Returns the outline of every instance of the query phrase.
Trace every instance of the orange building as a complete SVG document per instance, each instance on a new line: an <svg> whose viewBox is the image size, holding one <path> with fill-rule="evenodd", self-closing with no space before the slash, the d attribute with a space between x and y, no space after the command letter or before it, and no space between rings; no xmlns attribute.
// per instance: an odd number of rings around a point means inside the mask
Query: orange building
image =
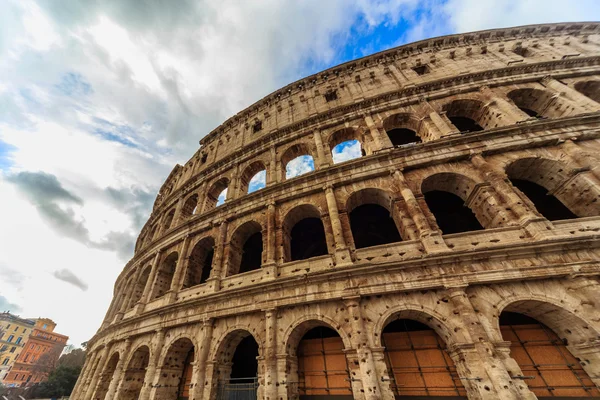
<svg viewBox="0 0 600 400"><path fill-rule="evenodd" d="M5 386L28 386L45 381L49 374L56 364L60 355L68 340L68 336L53 332L56 325L52 320L45 318L41 318L36 321L35 326L28 339L23 349L15 361L14 365L4 381Z"/></svg>

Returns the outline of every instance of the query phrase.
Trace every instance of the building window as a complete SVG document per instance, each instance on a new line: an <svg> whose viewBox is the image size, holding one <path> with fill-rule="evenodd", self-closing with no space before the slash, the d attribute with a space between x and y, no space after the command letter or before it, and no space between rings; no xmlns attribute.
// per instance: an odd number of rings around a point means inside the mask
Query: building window
<svg viewBox="0 0 600 400"><path fill-rule="evenodd" d="M428 73L429 73L429 69L427 65L422 65L412 68L418 75L424 75Z"/></svg>
<svg viewBox="0 0 600 400"><path fill-rule="evenodd" d="M338 98L337 91L338 90L331 90L324 94L324 95L326 102L328 102L336 100Z"/></svg>
<svg viewBox="0 0 600 400"><path fill-rule="evenodd" d="M19 327L17 326L16 325L14 331L17 331Z"/></svg>
<svg viewBox="0 0 600 400"><path fill-rule="evenodd" d="M258 122L257 120L253 126L253 133L256 133L262 130L262 121L259 120Z"/></svg>
<svg viewBox="0 0 600 400"><path fill-rule="evenodd" d="M23 360L25 362L28 360L29 356L29 354L26 354Z"/></svg>
<svg viewBox="0 0 600 400"><path fill-rule="evenodd" d="M21 340L22 342L22 337L19 337L16 342L16 344L20 344Z"/></svg>
<svg viewBox="0 0 600 400"><path fill-rule="evenodd" d="M8 338L8 340L7 340L9 343L13 341L11 340L15 337L12 335L11 334Z"/></svg>
<svg viewBox="0 0 600 400"><path fill-rule="evenodd" d="M2 365L7 365L10 359L10 357L6 357L3 362Z"/></svg>
<svg viewBox="0 0 600 400"><path fill-rule="evenodd" d="M26 333L27 329L25 327L23 330L23 333Z"/></svg>
<svg viewBox="0 0 600 400"><path fill-rule="evenodd" d="M8 324L6 328L7 329L9 329L11 325L12 324Z"/></svg>
<svg viewBox="0 0 600 400"><path fill-rule="evenodd" d="M15 374L14 380L18 380L19 374Z"/></svg>
<svg viewBox="0 0 600 400"><path fill-rule="evenodd" d="M34 347L34 344L31 344L30 347L30 349L34 349L35 345Z"/></svg>
<svg viewBox="0 0 600 400"><path fill-rule="evenodd" d="M10 351L10 353L14 353L16 349L16 348L17 347L13 346Z"/></svg>

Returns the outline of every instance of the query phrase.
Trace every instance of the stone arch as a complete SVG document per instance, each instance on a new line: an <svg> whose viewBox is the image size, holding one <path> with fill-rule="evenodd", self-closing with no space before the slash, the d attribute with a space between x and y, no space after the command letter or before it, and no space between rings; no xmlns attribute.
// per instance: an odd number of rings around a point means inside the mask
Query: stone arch
<svg viewBox="0 0 600 400"><path fill-rule="evenodd" d="M404 145L423 142L421 141L426 138L426 133L420 132L420 120L410 113L396 113L384 119L382 125L393 146L400 147Z"/></svg>
<svg viewBox="0 0 600 400"><path fill-rule="evenodd" d="M173 221L175 214L175 208L172 208L166 215L164 220L163 223L163 231L166 231L170 229L173 223Z"/></svg>
<svg viewBox="0 0 600 400"><path fill-rule="evenodd" d="M178 252L174 251L168 254L162 261L157 271L153 289L152 290L151 300L158 298L164 295L170 289L179 256Z"/></svg>
<svg viewBox="0 0 600 400"><path fill-rule="evenodd" d="M282 336L283 350L289 355L294 355L296 350L294 350L305 333L314 328L321 326L329 328L336 331L342 339L345 349L351 349L352 347L350 337L337 321L325 315L307 314L296 320L285 329Z"/></svg>
<svg viewBox="0 0 600 400"><path fill-rule="evenodd" d="M572 168L562 162L546 158L534 157L527 157L515 160L506 165L505 170L508 177L516 188L518 193L524 201L550 220L591 216L600 215L600 207L597 200L600 196L596 183L581 173L577 174Z"/></svg>
<svg viewBox="0 0 600 400"><path fill-rule="evenodd" d="M579 92L591 99L595 101L600 103L600 80L596 79L581 81L575 83L574 88Z"/></svg>
<svg viewBox="0 0 600 400"><path fill-rule="evenodd" d="M159 362L160 369L159 378L155 383L157 388L155 398L173 398L188 397L190 391L193 363L196 357L196 345L195 340L185 335L176 335L168 344L164 346L163 354Z"/></svg>
<svg viewBox="0 0 600 400"><path fill-rule="evenodd" d="M350 221L350 226L354 243L356 248L366 247L383 244L398 242L402 240L400 233L402 226L398 214L394 212L393 199L393 195L387 191L377 188L365 188L353 192L348 198L346 202L346 208Z"/></svg>
<svg viewBox="0 0 600 400"><path fill-rule="evenodd" d="M264 247L263 243L262 226L256 221L251 220L243 223L235 229L229 241L228 248L228 258L226 276L229 276L258 269L261 267L263 260Z"/></svg>
<svg viewBox="0 0 600 400"><path fill-rule="evenodd" d="M121 357L120 351L116 351L112 352L101 374L96 387L93 397L94 400L105 400L105 399L118 364Z"/></svg>
<svg viewBox="0 0 600 400"><path fill-rule="evenodd" d="M150 243L154 240L155 237L157 232L158 224L155 224L155 225L151 227L149 233L146 238L146 245Z"/></svg>
<svg viewBox="0 0 600 400"><path fill-rule="evenodd" d="M195 193L188 196L188 197L185 201L182 208L181 212L181 216L184 218L188 218L198 213L198 210L197 210L199 202L199 197L197 193Z"/></svg>
<svg viewBox="0 0 600 400"><path fill-rule="evenodd" d="M148 280L149 278L152 267L151 265L147 265L142 267L143 269L140 275L137 280L134 284L132 289L133 291L129 305L129 309L130 308L134 307L136 303L138 303L141 299Z"/></svg>
<svg viewBox="0 0 600 400"><path fill-rule="evenodd" d="M288 164L292 161L297 159L303 156L309 156L312 161L313 165L312 169L314 172L314 155L311 147L305 143L301 142L292 145L285 150L282 154L280 161L282 166L283 175L281 180L289 179L287 171L288 169ZM300 174L293 176L297 176L311 171L305 171Z"/></svg>
<svg viewBox="0 0 600 400"><path fill-rule="evenodd" d="M282 230L283 237L282 241L284 261L289 261L300 260L327 254L332 247L327 238L321 212L317 207L312 204L300 204L288 211L283 219Z"/></svg>
<svg viewBox="0 0 600 400"><path fill-rule="evenodd" d="M212 264L214 257L215 239L211 236L200 238L196 243L195 243L189 255L187 263L186 271L183 283L183 289L189 288L206 282L210 276L212 268Z"/></svg>
<svg viewBox="0 0 600 400"><path fill-rule="evenodd" d="M491 125L491 120L482 101L474 99L456 99L446 104L442 107L450 121L461 133L475 132L495 127Z"/></svg>
<svg viewBox="0 0 600 400"><path fill-rule="evenodd" d="M477 188L477 183L472 178L465 175L453 172L439 172L425 178L422 182L420 187L421 191L425 197L425 201L429 209L435 217L437 224L444 234L452 233L465 232L482 229L491 225L492 215L487 215L486 210L478 209L474 209L467 206L469 200L473 192Z"/></svg>
<svg viewBox="0 0 600 400"><path fill-rule="evenodd" d="M145 382L146 369L148 366L151 354L150 347L145 344L141 344L133 351L132 351L126 361L122 379L122 383L118 395L119 400L137 400Z"/></svg>
<svg viewBox="0 0 600 400"><path fill-rule="evenodd" d="M214 182L210 187L206 194L204 209L203 211L206 211L216 207L219 203L219 198L228 188L230 182L228 177L223 177ZM226 196L228 198L228 191Z"/></svg>
<svg viewBox="0 0 600 400"><path fill-rule="evenodd" d="M520 88L510 91L507 95L510 100L520 109L531 117L538 118L557 118L573 114L579 108L567 99L560 96L548 90L532 88Z"/></svg>
<svg viewBox="0 0 600 400"><path fill-rule="evenodd" d="M266 176L266 168L265 164L261 161L254 161L247 166L242 173L240 179L240 185L239 192L245 194L251 192L250 183L253 178L258 174L264 171ZM260 190L260 188L255 190Z"/></svg>
<svg viewBox="0 0 600 400"><path fill-rule="evenodd" d="M332 155L334 163L337 163L346 161L366 155L362 136L358 130L351 127L336 130L328 136L327 142L329 150ZM353 142L358 143L358 154L354 154L347 157L340 157L336 151L339 145L350 144Z"/></svg>

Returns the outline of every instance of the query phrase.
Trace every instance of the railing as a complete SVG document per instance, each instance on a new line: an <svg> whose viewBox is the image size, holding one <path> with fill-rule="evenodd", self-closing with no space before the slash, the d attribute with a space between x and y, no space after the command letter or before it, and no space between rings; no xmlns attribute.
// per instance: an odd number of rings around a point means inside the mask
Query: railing
<svg viewBox="0 0 600 400"><path fill-rule="evenodd" d="M223 381L219 382L217 390L217 400L257 400L258 378L256 377L252 377L250 378L232 378L227 381Z"/></svg>

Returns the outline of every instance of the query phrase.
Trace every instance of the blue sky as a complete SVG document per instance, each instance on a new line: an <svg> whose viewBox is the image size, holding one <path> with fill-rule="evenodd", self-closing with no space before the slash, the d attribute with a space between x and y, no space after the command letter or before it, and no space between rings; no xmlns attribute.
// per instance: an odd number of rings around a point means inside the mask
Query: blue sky
<svg viewBox="0 0 600 400"><path fill-rule="evenodd" d="M176 163L182 164L197 150L198 140L229 117L273 91L293 81L339 63L408 42L444 34L535 23L600 19L600 4L596 1L531 0L486 2L479 0L348 0L264 1L206 0L181 2L147 1L142 9L136 0L58 2L50 0L6 0L0 3L0 189L3 206L0 210L0 308L26 316L47 316L57 321L59 331L71 336L76 345L95 333L111 300L114 281L131 255L135 239L149 215L157 191ZM361 153L356 144L343 146L334 155L340 162ZM312 169L313 160L301 159L290 166L296 174ZM252 191L264 185L264 174L249 184ZM53 292L42 301L36 293Z"/></svg>

